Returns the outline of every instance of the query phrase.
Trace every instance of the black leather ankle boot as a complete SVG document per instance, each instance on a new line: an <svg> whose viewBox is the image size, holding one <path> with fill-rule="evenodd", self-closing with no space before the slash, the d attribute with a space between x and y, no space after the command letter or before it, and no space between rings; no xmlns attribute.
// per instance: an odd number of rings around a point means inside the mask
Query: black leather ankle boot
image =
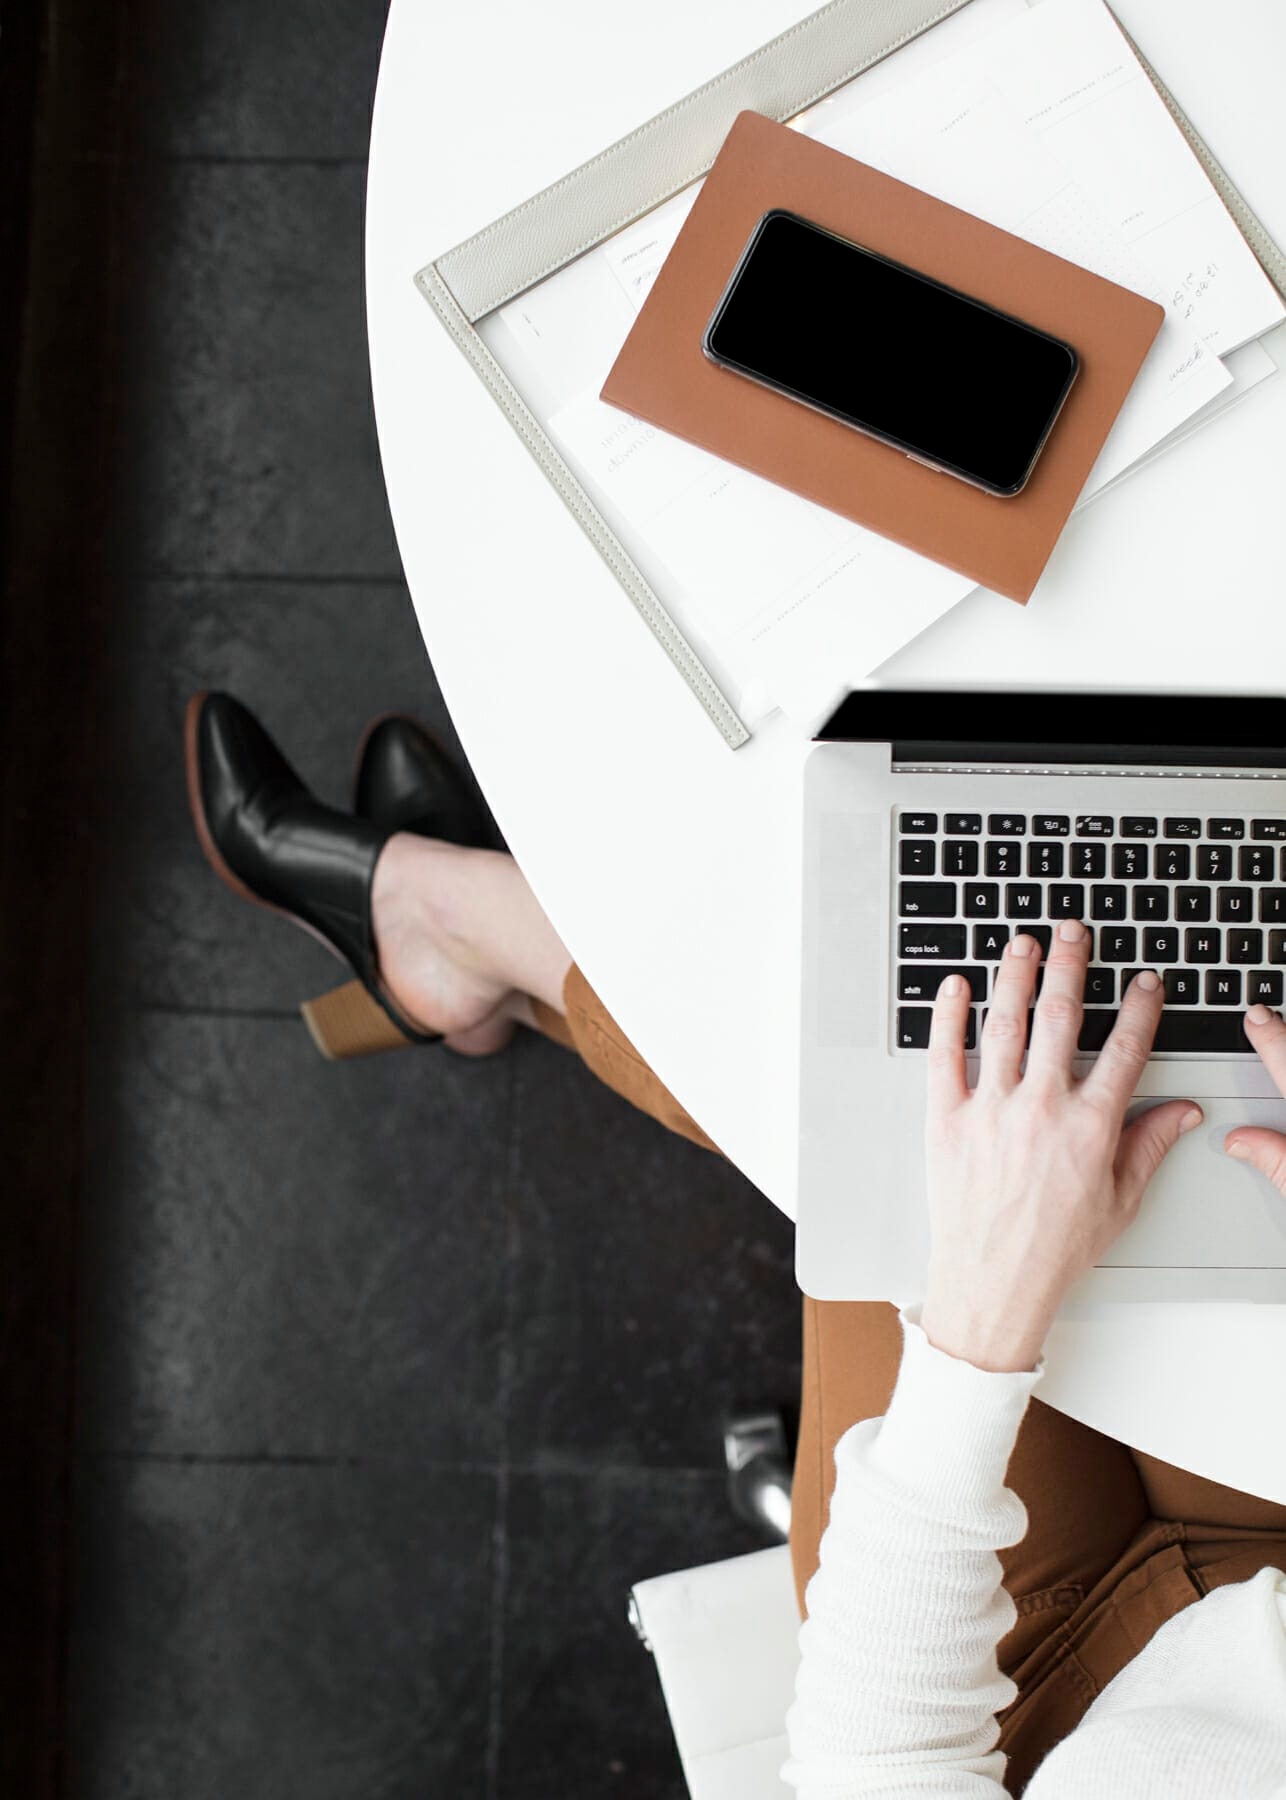
<svg viewBox="0 0 1286 1800"><path fill-rule="evenodd" d="M315 798L253 715L228 694L208 693L194 696L187 709L185 742L189 800L198 837L210 865L236 893L293 919L350 964L362 988L396 1030L377 1043L369 1022L369 1006L357 1006L367 1041L356 1041L352 986L339 992L347 996L343 1019L316 1037L327 1055L343 1056L397 1042L433 1043L441 1034L425 1032L408 1020L383 988L376 961L370 906L374 868L385 842L399 827L396 822L356 817L326 806Z"/></svg>

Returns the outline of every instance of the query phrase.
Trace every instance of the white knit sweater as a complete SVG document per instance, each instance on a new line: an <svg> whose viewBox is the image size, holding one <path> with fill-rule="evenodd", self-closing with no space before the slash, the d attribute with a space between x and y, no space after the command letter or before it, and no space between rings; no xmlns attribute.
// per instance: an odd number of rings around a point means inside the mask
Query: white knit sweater
<svg viewBox="0 0 1286 1800"><path fill-rule="evenodd" d="M1004 1765L995 1715L1012 1701L1017 1689L998 1669L995 1647L1017 1616L1002 1583L997 1551L1025 1535L1026 1509L1003 1481L1018 1429L1039 1373L987 1373L934 1349L907 1311L901 1371L886 1416L855 1425L836 1447L837 1483L817 1574L809 1586L795 1702L788 1717L791 1758L782 1774L805 1800L856 1800L857 1796L942 1796L1000 1800ZM1286 1800L1286 1574L1268 1568L1249 1581L1217 1589L1169 1621L1091 1705L1080 1725L1047 1756L1026 1789L1032 1800Z"/></svg>

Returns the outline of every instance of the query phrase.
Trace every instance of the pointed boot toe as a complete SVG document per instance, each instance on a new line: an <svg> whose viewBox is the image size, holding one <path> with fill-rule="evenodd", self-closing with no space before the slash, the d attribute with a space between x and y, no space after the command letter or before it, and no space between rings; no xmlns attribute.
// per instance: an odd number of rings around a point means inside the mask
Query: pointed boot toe
<svg viewBox="0 0 1286 1800"><path fill-rule="evenodd" d="M391 832L404 831L468 847L485 847L493 840L489 818L462 770L435 737L416 721L401 715L385 715L368 726L359 748L354 787L354 809L358 816L377 822Z"/></svg>

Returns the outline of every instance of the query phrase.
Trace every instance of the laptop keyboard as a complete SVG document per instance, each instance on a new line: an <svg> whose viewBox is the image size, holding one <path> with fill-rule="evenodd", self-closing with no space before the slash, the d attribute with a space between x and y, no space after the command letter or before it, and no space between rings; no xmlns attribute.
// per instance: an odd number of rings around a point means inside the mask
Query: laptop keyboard
<svg viewBox="0 0 1286 1800"><path fill-rule="evenodd" d="M903 812L897 815L895 839L895 1048L914 1052L927 1046L933 999L944 976L961 972L971 983L973 999L966 1044L972 1050L985 1017L997 965L1012 935L1036 936L1047 956L1054 927L1064 918L1081 918L1093 933L1079 1048L1089 1053L1103 1047L1130 979L1144 967L1156 968L1165 986L1165 1006L1154 1047L1159 1052L1254 1055L1241 1024L1246 1007L1259 1002L1280 1008L1286 971L1286 814L1273 817Z"/></svg>

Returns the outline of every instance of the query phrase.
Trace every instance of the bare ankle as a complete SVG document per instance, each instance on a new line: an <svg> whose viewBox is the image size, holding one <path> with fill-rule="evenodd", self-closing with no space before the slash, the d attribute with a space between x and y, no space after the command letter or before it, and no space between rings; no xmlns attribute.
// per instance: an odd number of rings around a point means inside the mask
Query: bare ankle
<svg viewBox="0 0 1286 1800"><path fill-rule="evenodd" d="M464 903L469 875L465 865L472 859L495 854L399 832L387 841L376 865L371 896L372 927L378 952L380 944L393 938L428 936L454 962L483 977L491 977L484 948L471 929L470 909Z"/></svg>
<svg viewBox="0 0 1286 1800"><path fill-rule="evenodd" d="M388 841L377 864L372 889L372 924L380 963L393 946L412 953L429 945L460 974L500 995L518 990L560 1011L562 987L571 959L510 854L465 847L398 833Z"/></svg>

